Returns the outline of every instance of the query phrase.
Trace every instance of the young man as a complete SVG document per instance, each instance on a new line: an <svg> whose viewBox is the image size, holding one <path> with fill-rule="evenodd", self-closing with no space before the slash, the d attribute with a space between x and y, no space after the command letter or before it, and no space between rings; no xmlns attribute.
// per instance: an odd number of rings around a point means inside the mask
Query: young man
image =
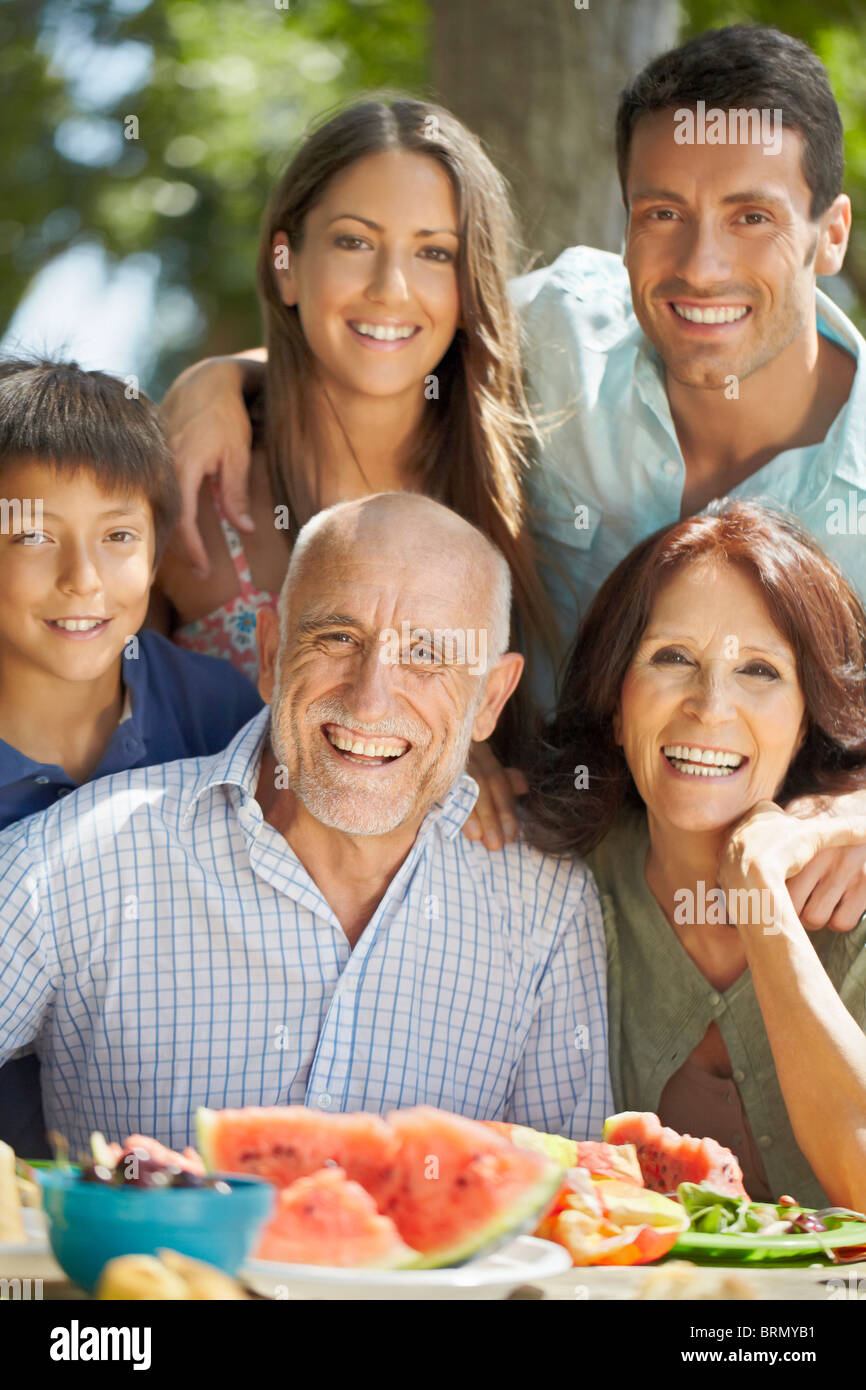
<svg viewBox="0 0 866 1390"><path fill-rule="evenodd" d="M113 1140L140 1131L177 1146L191 1141L195 1107L294 1102L325 1109L373 1110L425 1102L481 1119L507 1119L582 1138L598 1133L611 1104L607 1065L605 945L600 907L592 879L582 862L545 856L518 842L493 855L459 833L478 792L463 770L471 741L488 738L522 671L522 657L507 651L511 578L505 560L483 535L456 514L422 495L397 492L344 504L319 514L299 533L277 615L259 614L260 690L272 707L248 724L221 754L110 777L0 835L0 975L9 982L8 1002L0 1005L0 1054L39 1038L49 1121L77 1148L95 1128Z"/></svg>
<svg viewBox="0 0 866 1390"><path fill-rule="evenodd" d="M143 627L155 568L180 509L174 469L151 402L144 395L128 400L124 383L100 372L84 372L73 363L4 361L0 369L0 828L44 809L86 782L129 769L217 751L262 705L252 685L225 662L186 653ZM47 1152L41 1139L36 1061L32 1056L0 1072L0 1136L31 1158Z"/></svg>
<svg viewBox="0 0 866 1390"><path fill-rule="evenodd" d="M533 395L543 409L566 417L552 432L530 481L542 552L550 558L549 585L567 638L605 578L639 540L721 496L761 497L795 513L866 598L866 378L862 364L865 341L838 307L816 287L816 278L841 270L851 223L850 201L843 191L843 126L823 67L808 46L771 28L736 26L706 33L652 61L622 94L617 117L617 158L627 223L623 258L580 246L513 284L528 339L527 367Z"/></svg>

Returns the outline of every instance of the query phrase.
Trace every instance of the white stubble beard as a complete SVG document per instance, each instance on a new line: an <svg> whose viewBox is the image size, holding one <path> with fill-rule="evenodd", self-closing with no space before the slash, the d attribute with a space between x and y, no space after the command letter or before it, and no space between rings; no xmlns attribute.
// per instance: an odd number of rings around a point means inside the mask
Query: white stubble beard
<svg viewBox="0 0 866 1390"><path fill-rule="evenodd" d="M270 741L276 763L288 771L294 766L295 772L290 774L290 787L312 817L324 825L350 835L383 835L393 832L414 814L420 818L446 793L465 769L477 710L483 696L483 682L471 702L454 742L453 750L441 776L436 776L436 760L427 768L423 786L416 781L397 796L390 780L382 786L380 795L374 797L375 786L361 782L365 774L348 763L344 769L334 763L323 747L321 759L296 756L293 763L281 732L281 713L285 701L281 690L272 708ZM358 726L338 699L325 700L314 702L315 718L303 729L293 714L291 722L295 755L302 748L315 748L323 723L341 724L350 728ZM422 739L430 734L424 725L398 719L379 722L383 726L369 731L371 740L377 734L406 738L413 746L408 758L425 749ZM418 807L425 785L432 785L434 794L423 798L423 806Z"/></svg>

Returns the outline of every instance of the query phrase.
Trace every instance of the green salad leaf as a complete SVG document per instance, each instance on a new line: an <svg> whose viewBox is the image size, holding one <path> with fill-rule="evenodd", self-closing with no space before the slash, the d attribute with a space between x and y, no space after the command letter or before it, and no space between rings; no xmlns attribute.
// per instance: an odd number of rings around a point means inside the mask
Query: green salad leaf
<svg viewBox="0 0 866 1390"><path fill-rule="evenodd" d="M780 1207L773 1204L752 1202L749 1198L718 1193L707 1184L683 1183L678 1187L678 1198L689 1213L692 1231L712 1234L731 1233L773 1233L773 1228L780 1230L785 1229L802 1208Z"/></svg>
<svg viewBox="0 0 866 1390"><path fill-rule="evenodd" d="M826 1231L835 1230L850 1220L865 1221L864 1215L844 1208L827 1208L821 1211L809 1212L805 1230L797 1225L797 1219L807 1210L798 1205L753 1202L748 1198L719 1193L706 1183L681 1183L678 1188L678 1198L690 1217L691 1232L714 1234L751 1234L772 1235L786 1233L808 1233L820 1242L819 1232L812 1229L815 1222L820 1222L820 1228Z"/></svg>

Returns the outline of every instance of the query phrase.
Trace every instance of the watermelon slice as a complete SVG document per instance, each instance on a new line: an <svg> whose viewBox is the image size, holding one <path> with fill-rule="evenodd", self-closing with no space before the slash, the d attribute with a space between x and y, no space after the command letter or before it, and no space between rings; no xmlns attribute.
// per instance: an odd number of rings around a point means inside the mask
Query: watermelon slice
<svg viewBox="0 0 866 1390"><path fill-rule="evenodd" d="M259 1259L283 1263L383 1269L407 1268L418 1264L418 1254L402 1240L393 1221L379 1213L373 1198L357 1183L349 1180L342 1169L333 1166L299 1179L279 1192L276 1211L263 1233L256 1255Z"/></svg>
<svg viewBox="0 0 866 1390"><path fill-rule="evenodd" d="M646 1187L654 1192L675 1194L680 1182L706 1183L717 1192L729 1195L746 1196L741 1168L734 1154L712 1138L696 1139L662 1126L658 1117L650 1112L624 1112L607 1119L604 1128L604 1140L615 1145L634 1144Z"/></svg>
<svg viewBox="0 0 866 1390"><path fill-rule="evenodd" d="M509 1122L487 1121L486 1124L519 1146L546 1154L566 1168L581 1167L598 1176L630 1180L643 1187L644 1183L634 1144L616 1145L595 1141L574 1141L559 1135L553 1135Z"/></svg>
<svg viewBox="0 0 866 1390"><path fill-rule="evenodd" d="M197 1112L197 1131L202 1155L209 1170L257 1174L285 1187L331 1164L371 1195L380 1213L392 1220L403 1242L418 1253L421 1267L459 1264L491 1245L535 1225L554 1198L562 1179L563 1167L544 1155L521 1148L483 1124L425 1106L390 1112L386 1118L364 1113L323 1115L299 1106Z"/></svg>
<svg viewBox="0 0 866 1390"><path fill-rule="evenodd" d="M397 1157L399 1144L394 1132L379 1115L362 1112L325 1115L299 1105L220 1110L199 1109L196 1118L199 1148L208 1170L246 1173L262 1177L282 1188L331 1164L341 1167L350 1179L370 1190L388 1176Z"/></svg>
<svg viewBox="0 0 866 1390"><path fill-rule="evenodd" d="M386 1119L400 1141L399 1158L392 1177L371 1189L382 1211L393 1219L404 1240L421 1254L423 1267L458 1264L525 1228L533 1229L556 1195L562 1181L563 1167L544 1155L523 1149L476 1121L424 1106L389 1113Z"/></svg>

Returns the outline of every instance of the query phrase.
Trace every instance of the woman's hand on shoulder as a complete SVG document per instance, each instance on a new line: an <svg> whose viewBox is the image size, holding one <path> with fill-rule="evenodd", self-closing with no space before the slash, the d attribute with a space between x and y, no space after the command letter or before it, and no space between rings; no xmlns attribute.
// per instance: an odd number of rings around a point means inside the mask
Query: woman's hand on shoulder
<svg viewBox="0 0 866 1390"><path fill-rule="evenodd" d="M480 840L488 850L499 849L506 842L516 840L518 833L516 798L528 792L528 784L520 769L503 767L487 742L472 744L466 770L479 785L479 796L473 811L463 826L463 833L471 840Z"/></svg>
<svg viewBox="0 0 866 1390"><path fill-rule="evenodd" d="M828 926L843 932L854 928L866 909L866 812L855 805L834 806L834 798L808 799L794 803L785 810L769 801L759 802L733 829L720 857L719 884L724 889L752 887L786 888L797 916L808 929L815 930Z"/></svg>
<svg viewBox="0 0 866 1390"><path fill-rule="evenodd" d="M215 475L219 481L223 508L229 520L239 529L248 532L255 528L249 515L248 486L252 431L242 392L246 368L241 359L229 357L208 358L183 372L170 387L161 407L164 428L174 457L182 498L182 514L173 538L203 578L210 573L210 564L196 520L200 488L205 477Z"/></svg>

